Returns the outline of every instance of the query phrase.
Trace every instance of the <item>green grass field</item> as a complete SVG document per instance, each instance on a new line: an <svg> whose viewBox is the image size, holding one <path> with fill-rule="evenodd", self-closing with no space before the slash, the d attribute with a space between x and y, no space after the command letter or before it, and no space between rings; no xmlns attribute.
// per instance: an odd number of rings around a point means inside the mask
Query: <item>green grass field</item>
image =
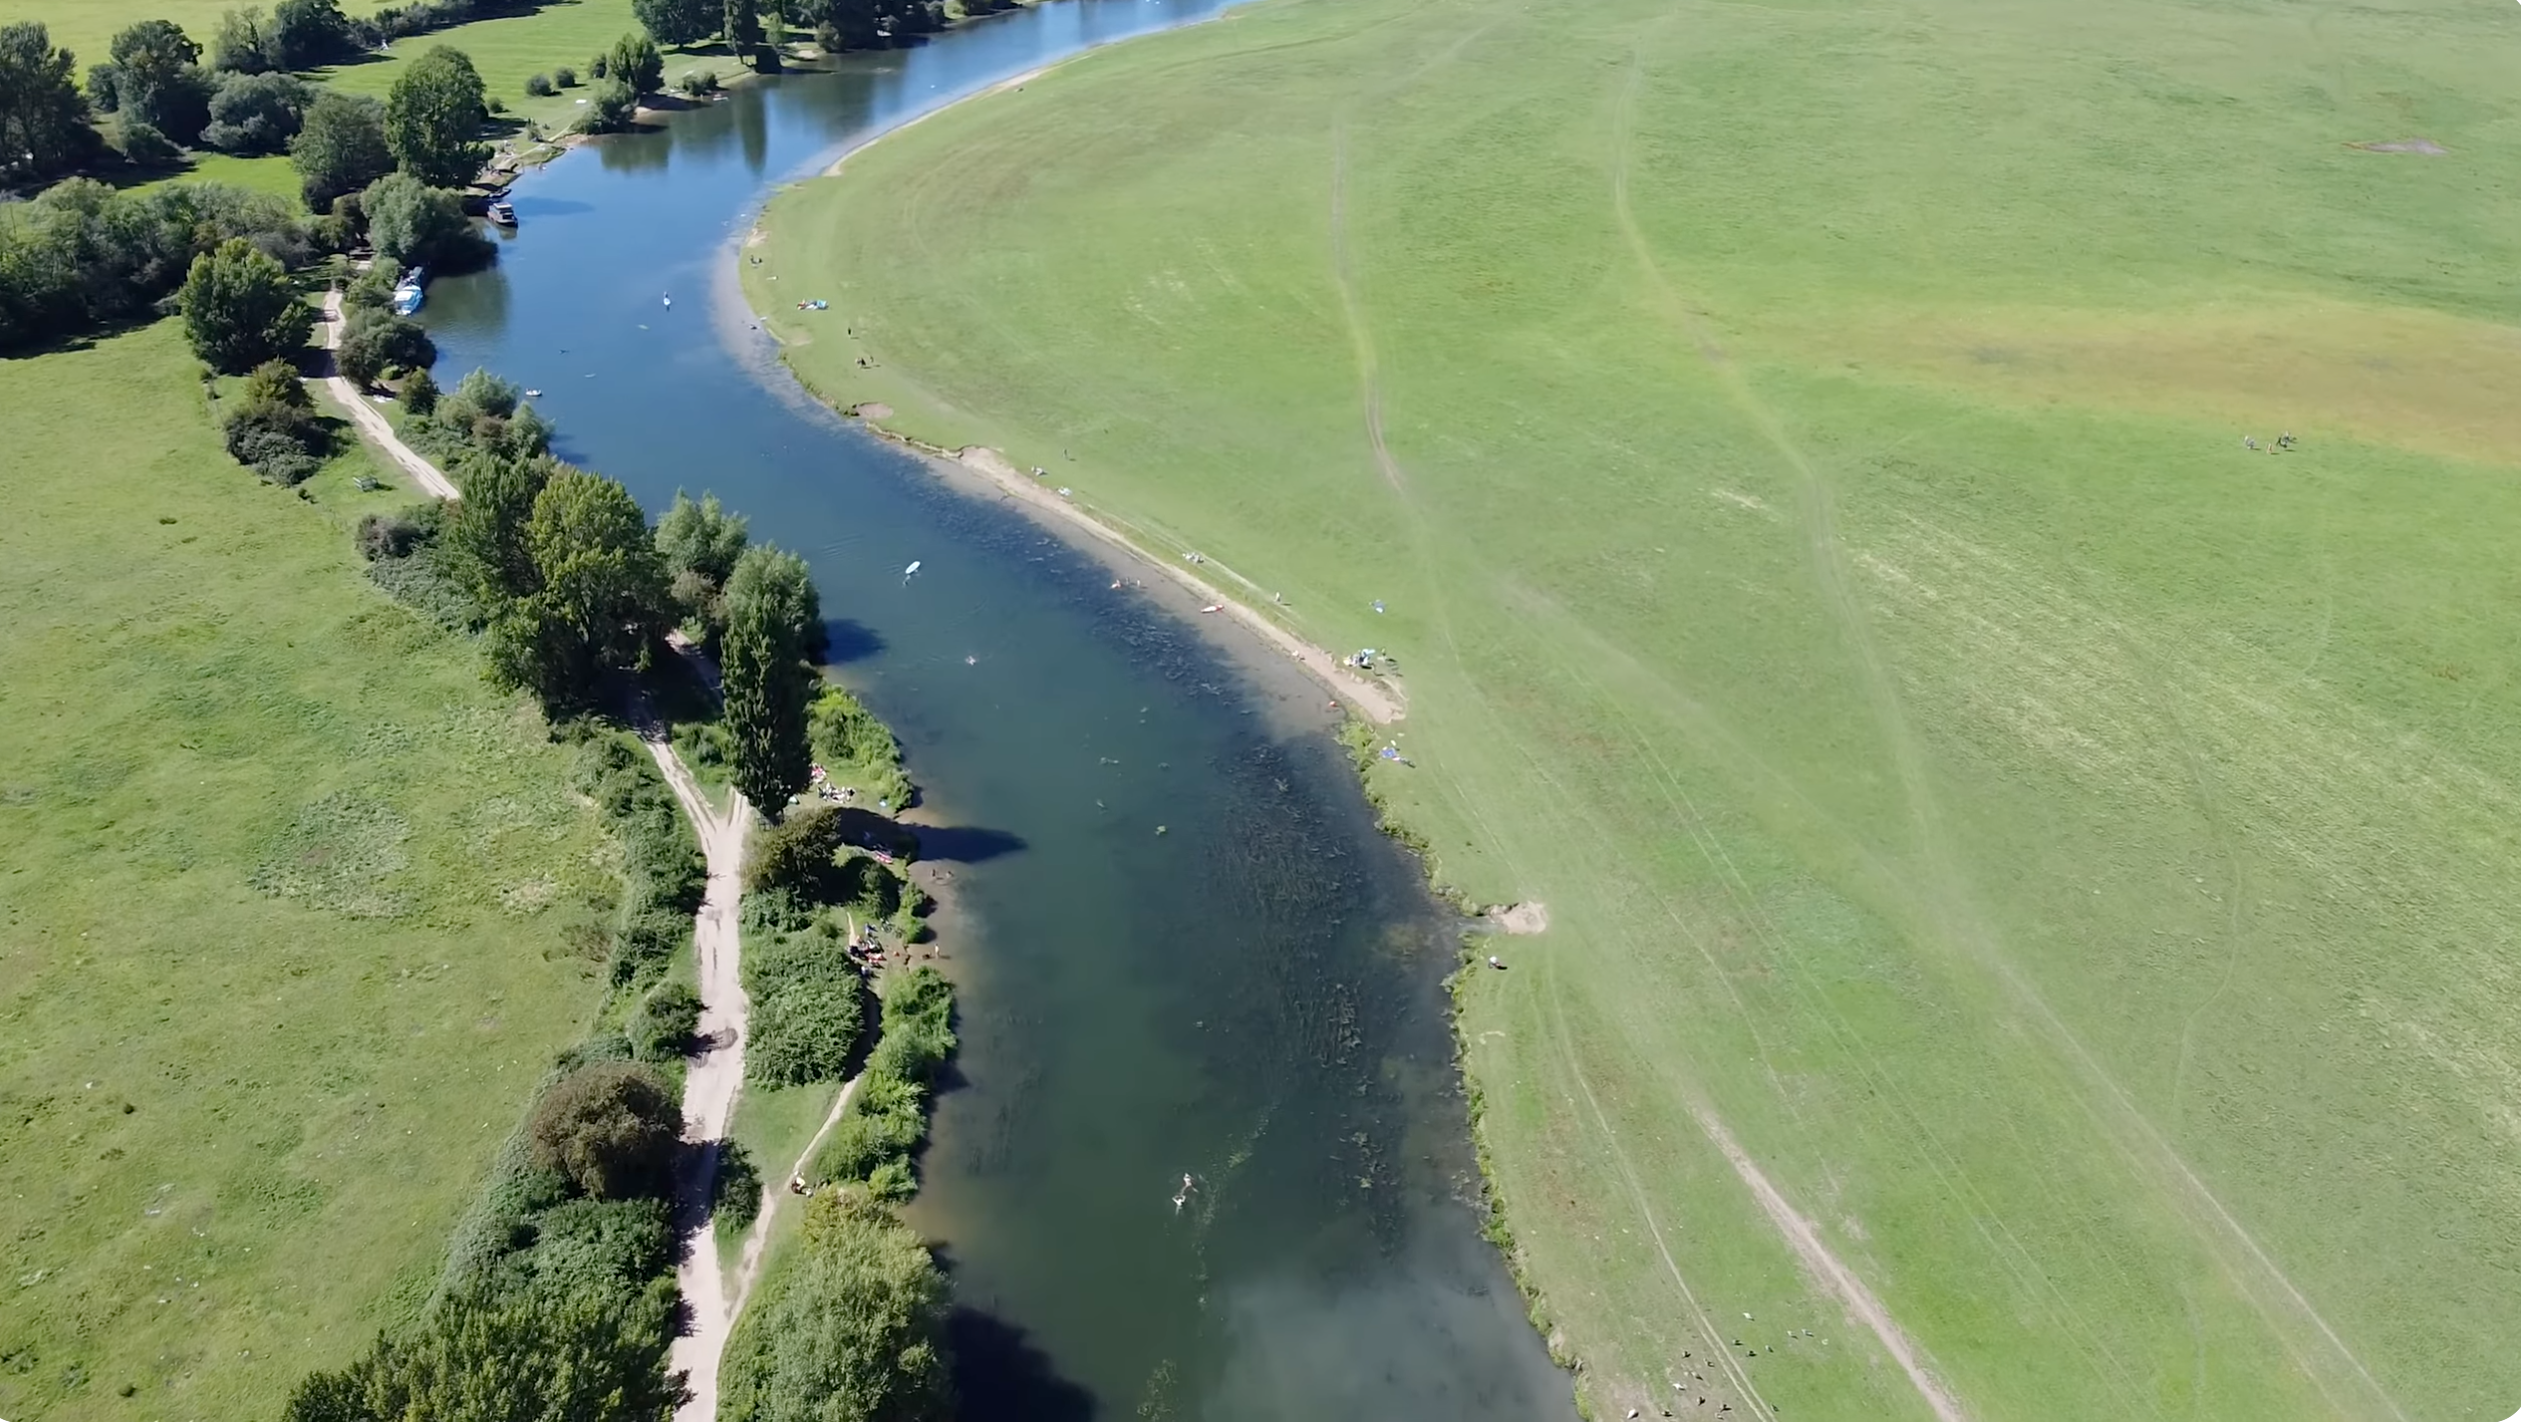
<svg viewBox="0 0 2521 1422"><path fill-rule="evenodd" d="M1292 625L1325 646L1394 650L1412 703L1400 743L1419 767L1375 772L1448 881L1485 901L1545 900L1553 927L1464 984L1463 1037L1519 1259L1599 1416L1704 1396L1810 1417L1974 1418L2496 1418L2521 1402L2515 933L2521 733L2510 639L2521 599L2504 533L2521 514L2521 115L2506 81L2513 11L2437 4L1647 3L1535 8L1493 0L1268 0L1213 24L1096 53L897 134L773 202L747 278L802 378L835 403L887 402L904 432L1054 467L1083 501L1288 597ZM2358 149L2419 138L2441 155Z"/></svg>
<svg viewBox="0 0 2521 1422"><path fill-rule="evenodd" d="M556 1049L581 1037L596 1006L597 920L618 892L618 852L568 785L568 759L529 707L482 684L478 654L391 602L365 580L347 526L363 510L408 502L410 490L354 491L376 468L355 448L311 481L312 503L259 482L222 453L177 324L170 322L0 366L0 435L10 512L0 536L0 926L0 1417L74 1418L269 1417L304 1370L345 1361L384 1324L409 1314L439 1278L450 1227Z"/></svg>

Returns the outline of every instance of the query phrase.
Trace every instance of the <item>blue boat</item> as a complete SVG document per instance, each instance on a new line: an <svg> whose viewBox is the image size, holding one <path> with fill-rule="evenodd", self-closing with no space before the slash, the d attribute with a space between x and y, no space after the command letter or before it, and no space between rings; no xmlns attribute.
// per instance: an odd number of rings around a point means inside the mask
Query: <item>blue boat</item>
<svg viewBox="0 0 2521 1422"><path fill-rule="evenodd" d="M403 274L392 292L392 307L397 315L410 316L420 309L425 298L426 270L415 266Z"/></svg>

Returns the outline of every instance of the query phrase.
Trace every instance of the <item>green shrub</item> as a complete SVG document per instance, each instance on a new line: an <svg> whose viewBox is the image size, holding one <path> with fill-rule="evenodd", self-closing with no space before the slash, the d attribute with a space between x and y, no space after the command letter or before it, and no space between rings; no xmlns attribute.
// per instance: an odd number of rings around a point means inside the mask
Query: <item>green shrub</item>
<svg viewBox="0 0 2521 1422"><path fill-rule="evenodd" d="M578 74L571 66L557 66L552 73L551 78L555 87L561 89L576 87L579 82Z"/></svg>
<svg viewBox="0 0 2521 1422"><path fill-rule="evenodd" d="M730 1139L719 1142L719 1158L713 1193L713 1213L719 1226L739 1231L750 1226L758 1214L762 1200L762 1184L758 1170L742 1143Z"/></svg>
<svg viewBox="0 0 2521 1422"><path fill-rule="evenodd" d="M670 1188L682 1124L681 1108L664 1080L646 1066L623 1062L604 1062L580 1068L544 1096L527 1129L535 1165L560 1171L582 1192L600 1200L662 1194Z"/></svg>
<svg viewBox="0 0 2521 1422"><path fill-rule="evenodd" d="M636 1060L658 1062L679 1059L689 1051L701 1015L702 1001L696 990L686 983L668 982L651 991L634 1010L624 1029Z"/></svg>
<svg viewBox="0 0 2521 1422"><path fill-rule="evenodd" d="M540 72L528 77L523 84L524 93L532 97L549 97L554 91L554 85L551 77Z"/></svg>
<svg viewBox="0 0 2521 1422"><path fill-rule="evenodd" d="M397 1336L380 1337L369 1351L340 1371L320 1371L304 1377L282 1408L283 1422L406 1422L410 1419L571 1418L664 1418L672 1412L680 1392L664 1370L665 1354L675 1328L675 1292L670 1280L659 1279L640 1289L553 1294L540 1289L477 1289L443 1296L416 1326Z"/></svg>
<svg viewBox="0 0 2521 1422"><path fill-rule="evenodd" d="M712 70L700 69L687 72L678 79L677 88L686 96L697 98L716 93L720 87L720 81Z"/></svg>
<svg viewBox="0 0 2521 1422"><path fill-rule="evenodd" d="M718 1422L782 1422L786 1419L882 1418L884 1422L940 1422L954 1413L944 1329L949 1300L946 1280L920 1237L859 1191L820 1192L810 1203L793 1256L767 1278L730 1337L721 1368Z"/></svg>
<svg viewBox="0 0 2521 1422"><path fill-rule="evenodd" d="M433 412L439 400L439 389L432 375L425 368L414 371L403 380L397 393L398 406L409 415L425 417Z"/></svg>
<svg viewBox="0 0 2521 1422"><path fill-rule="evenodd" d="M605 78L597 81L590 90L586 111L577 122L578 130L588 133L618 132L629 128L635 115L637 95L630 85L617 78Z"/></svg>
<svg viewBox="0 0 2521 1422"><path fill-rule="evenodd" d="M407 558L419 548L435 539L440 525L441 506L433 500L407 509L389 513L372 513L363 517L357 529L356 540L363 557L370 561Z"/></svg>
<svg viewBox="0 0 2521 1422"><path fill-rule="evenodd" d="M628 1294L671 1270L673 1243L668 1204L660 1198L614 1200L572 1199L550 1205L526 1219L533 1241L514 1261L528 1286L561 1298L576 1294Z"/></svg>
<svg viewBox="0 0 2521 1422"><path fill-rule="evenodd" d="M891 1159L879 1165L866 1176L865 1188L871 1199L889 1203L907 1200L917 1192L917 1178L907 1160Z"/></svg>
<svg viewBox="0 0 2521 1422"><path fill-rule="evenodd" d="M671 959L684 945L692 941L694 929L691 919L667 909L654 909L629 915L615 927L607 957L607 979L614 987L628 987Z"/></svg>
<svg viewBox="0 0 2521 1422"><path fill-rule="evenodd" d="M804 929L813 922L814 907L790 889L780 886L749 892L742 897L739 918L740 931L748 939L763 938Z"/></svg>
<svg viewBox="0 0 2521 1422"><path fill-rule="evenodd" d="M857 1042L863 1020L863 985L857 969L836 939L808 933L755 946L744 960L745 986L753 1004L746 1054L746 1076L760 1085L785 1086L839 1078Z"/></svg>
<svg viewBox="0 0 2521 1422"><path fill-rule="evenodd" d="M329 439L295 370L284 361L270 359L253 369L222 415L224 444L231 456L276 484L295 485L313 473Z"/></svg>

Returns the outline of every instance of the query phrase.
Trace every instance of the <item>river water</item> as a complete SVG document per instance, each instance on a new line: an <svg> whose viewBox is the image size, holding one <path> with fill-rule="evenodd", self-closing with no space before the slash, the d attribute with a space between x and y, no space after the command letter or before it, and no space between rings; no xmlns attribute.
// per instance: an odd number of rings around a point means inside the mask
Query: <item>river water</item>
<svg viewBox="0 0 2521 1422"><path fill-rule="evenodd" d="M953 873L948 950L962 996L960 1079L941 1097L914 1222L941 1241L956 1284L958 1374L970 1418L1571 1419L1568 1379L1553 1368L1471 1206L1476 1178L1443 1008L1458 932L1422 891L1415 867L1377 832L1332 739L1322 694L1163 592L1111 587L1115 570L811 405L758 343L731 288L732 250L771 187L928 108L1088 46L1209 16L1223 0L1063 0L981 23L919 47L766 82L644 133L603 139L524 179L512 195L523 224L492 271L433 285L426 310L445 383L478 364L538 390L565 457L623 480L653 512L679 488L713 491L750 517L754 535L806 554L823 593L840 674L902 735L923 793L929 857Z"/></svg>

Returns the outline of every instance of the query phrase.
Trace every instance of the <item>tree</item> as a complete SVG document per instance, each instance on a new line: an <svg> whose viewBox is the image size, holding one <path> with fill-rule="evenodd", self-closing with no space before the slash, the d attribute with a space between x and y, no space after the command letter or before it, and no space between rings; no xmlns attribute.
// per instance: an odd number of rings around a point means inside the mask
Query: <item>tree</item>
<svg viewBox="0 0 2521 1422"><path fill-rule="evenodd" d="M807 734L807 708L816 678L805 662L820 626L819 601L801 558L766 546L745 551L729 577L724 600L726 625L721 656L725 724L733 740L733 784L755 805L774 820L806 781L812 764Z"/></svg>
<svg viewBox="0 0 2521 1422"><path fill-rule="evenodd" d="M745 552L732 569L726 583L725 600L728 619L733 622L742 606L759 603L765 608L760 625L778 627L800 661L819 661L827 649L827 636L822 622L819 594L801 557L767 547L756 547Z"/></svg>
<svg viewBox="0 0 2521 1422"><path fill-rule="evenodd" d="M582 1193L601 1200L663 1195L670 1191L682 1124L681 1107L667 1083L648 1067L619 1061L586 1065L551 1089L534 1110L527 1129L533 1164L562 1173Z"/></svg>
<svg viewBox="0 0 2521 1422"><path fill-rule="evenodd" d="M526 536L544 594L605 665L631 665L643 658L653 637L661 631L666 607L665 583L644 513L619 482L564 465L550 478L537 498Z"/></svg>
<svg viewBox="0 0 2521 1422"><path fill-rule="evenodd" d="M497 459L470 460L459 471L461 498L444 540L482 605L494 608L529 596L540 587L525 529L550 471L544 462ZM440 400L441 408L463 398L460 393Z"/></svg>
<svg viewBox="0 0 2521 1422"><path fill-rule="evenodd" d="M350 315L335 354L341 374L363 388L370 386L390 369L422 370L435 360L435 347L421 326L388 310L365 308Z"/></svg>
<svg viewBox="0 0 2521 1422"><path fill-rule="evenodd" d="M358 48L349 22L336 0L278 0L268 29L277 68L304 69L350 56Z"/></svg>
<svg viewBox="0 0 2521 1422"><path fill-rule="evenodd" d="M327 212L338 197L362 190L394 169L394 156L386 140L385 109L374 100L321 89L303 113L300 130L288 148L300 177L301 193L311 211Z"/></svg>
<svg viewBox="0 0 2521 1422"><path fill-rule="evenodd" d="M658 1278L642 1288L470 1288L440 1299L420 1326L401 1338L380 1337L368 1352L341 1371L318 1371L302 1380L284 1405L283 1422L542 1422L660 1422L686 1399L685 1390L665 1369L667 1350L675 1330L672 1281Z"/></svg>
<svg viewBox="0 0 2521 1422"><path fill-rule="evenodd" d="M656 42L636 32L623 36L615 45L609 57L610 77L627 84L636 95L655 91L661 82L663 61Z"/></svg>
<svg viewBox="0 0 2521 1422"><path fill-rule="evenodd" d="M223 373L239 373L267 360L292 354L305 344L314 315L297 297L281 264L241 238L233 238L193 261L179 299L188 338L198 356Z"/></svg>
<svg viewBox="0 0 2521 1422"><path fill-rule="evenodd" d="M277 42L273 35L270 20L259 7L224 12L210 48L211 69L218 72L252 74L282 68Z"/></svg>
<svg viewBox="0 0 2521 1422"><path fill-rule="evenodd" d="M764 1280L758 1299L741 1316L727 1347L720 1377L720 1422L934 1422L952 1415L952 1394L943 1327L950 1300L946 1281L920 1236L857 1190L820 1191L809 1203L793 1261Z"/></svg>
<svg viewBox="0 0 2521 1422"><path fill-rule="evenodd" d="M634 16L659 46L685 47L709 37L723 19L719 6L710 0L633 0ZM655 86L652 81L640 87L643 93Z"/></svg>
<svg viewBox="0 0 2521 1422"><path fill-rule="evenodd" d="M451 188L466 184L479 174L489 155L489 146L476 141L487 116L483 83L469 58L462 52L440 44L418 58L393 84L386 107L385 137L400 168L432 187Z"/></svg>
<svg viewBox="0 0 2521 1422"><path fill-rule="evenodd" d="M115 111L133 122L144 124L179 142L193 142L207 124L211 82L196 64L201 48L170 20L147 20L124 28L111 43L112 64L98 67L90 81L107 80L113 92Z"/></svg>
<svg viewBox="0 0 2521 1422"><path fill-rule="evenodd" d="M88 123L88 108L75 83L75 55L51 45L46 27L37 21L0 25L0 181L20 177L43 178L72 169L95 152L98 137Z"/></svg>
<svg viewBox="0 0 2521 1422"><path fill-rule="evenodd" d="M464 215L461 198L452 191L430 187L406 171L380 177L363 192L360 203L367 220L368 239L380 264L396 267L419 265L441 268L459 268L475 265L489 253L489 243Z"/></svg>
<svg viewBox="0 0 2521 1422"><path fill-rule="evenodd" d="M714 493L695 503L678 489L673 503L657 524L656 539L674 602L687 624L703 629L703 640L714 640L725 623L720 600L727 580L748 542L745 518L725 511Z"/></svg>
<svg viewBox="0 0 2521 1422"><path fill-rule="evenodd" d="M637 95L630 84L618 78L605 78L598 81L590 88L587 111L578 122L577 129L587 133L619 132L630 127L637 107Z"/></svg>
<svg viewBox="0 0 2521 1422"><path fill-rule="evenodd" d="M722 643L721 664L725 724L733 740L732 782L746 798L775 820L793 795L807 783L811 763L806 731L806 708L815 678L777 628L763 625L757 605L750 615L733 611Z"/></svg>
<svg viewBox="0 0 2521 1422"><path fill-rule="evenodd" d="M228 74L220 83L209 104L210 123L201 133L201 142L221 151L244 154L280 152L300 130L310 94L306 85L290 75L277 73L241 74Z"/></svg>
<svg viewBox="0 0 2521 1422"><path fill-rule="evenodd" d="M827 50L862 50L879 47L883 40L876 0L825 0L817 27L818 42Z"/></svg>
<svg viewBox="0 0 2521 1422"><path fill-rule="evenodd" d="M723 0L723 34L740 61L749 56L762 45L763 32L757 0Z"/></svg>

